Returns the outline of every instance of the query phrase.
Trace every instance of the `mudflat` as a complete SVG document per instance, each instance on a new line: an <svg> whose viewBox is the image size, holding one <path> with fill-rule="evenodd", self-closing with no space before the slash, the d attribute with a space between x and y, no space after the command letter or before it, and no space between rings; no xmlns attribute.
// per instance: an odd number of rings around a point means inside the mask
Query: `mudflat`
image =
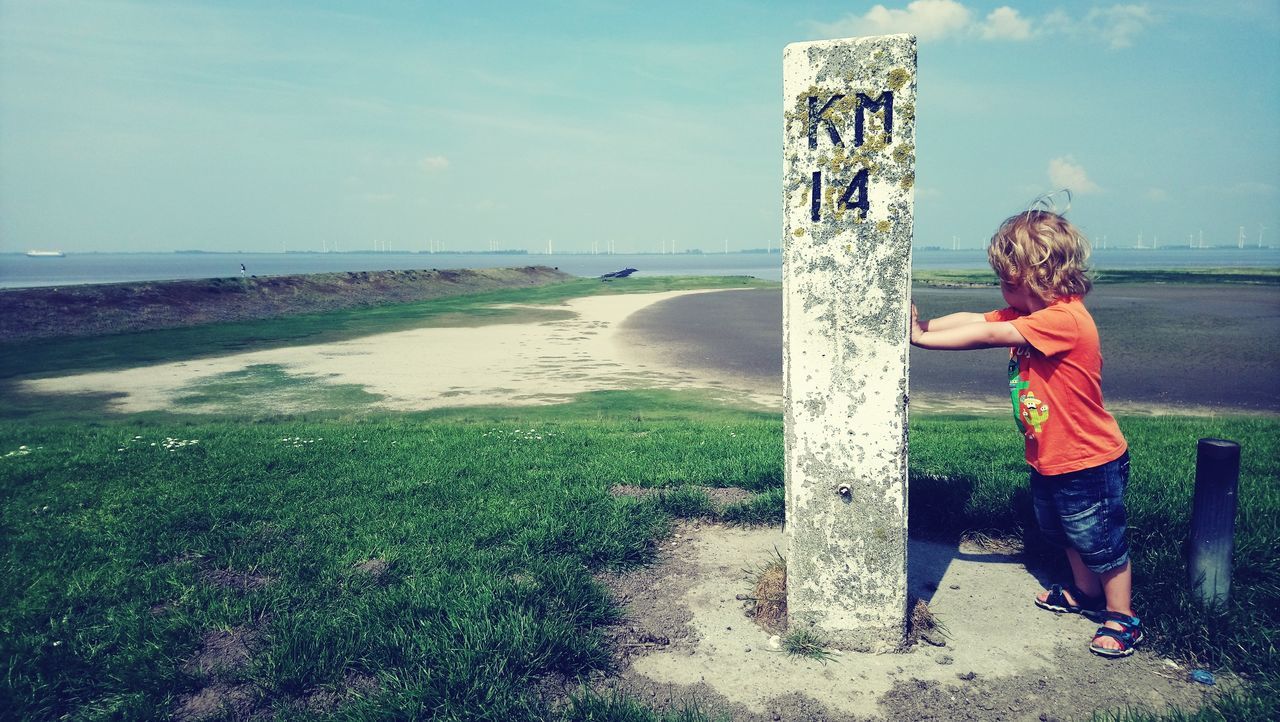
<svg viewBox="0 0 1280 722"><path fill-rule="evenodd" d="M1280 335L1280 288L1273 286L1234 286L1199 284L1119 284L1101 284L1085 299L1101 334L1105 362L1102 387L1108 404L1127 411L1190 410L1280 412L1280 355L1273 344ZM782 292L779 288L686 295L661 301L632 313L620 327L619 340L650 356L693 371L714 370L732 375L751 387L782 390ZM933 407L961 406L981 399L986 405L1007 404L1007 351L1000 349L960 352L926 351L912 348L910 359L911 402ZM998 288L917 288L913 295L923 317L935 317L962 310L987 311L1004 306Z"/></svg>

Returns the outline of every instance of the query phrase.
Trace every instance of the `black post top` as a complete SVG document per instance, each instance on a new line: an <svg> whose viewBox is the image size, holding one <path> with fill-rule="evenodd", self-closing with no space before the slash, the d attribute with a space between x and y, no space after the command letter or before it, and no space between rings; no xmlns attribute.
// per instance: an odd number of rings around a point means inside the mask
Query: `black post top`
<svg viewBox="0 0 1280 722"><path fill-rule="evenodd" d="M1236 442L1228 440L1212 438L1203 438L1198 440L1198 449L1199 453L1207 455L1214 459L1224 460L1239 456L1240 452L1240 445Z"/></svg>

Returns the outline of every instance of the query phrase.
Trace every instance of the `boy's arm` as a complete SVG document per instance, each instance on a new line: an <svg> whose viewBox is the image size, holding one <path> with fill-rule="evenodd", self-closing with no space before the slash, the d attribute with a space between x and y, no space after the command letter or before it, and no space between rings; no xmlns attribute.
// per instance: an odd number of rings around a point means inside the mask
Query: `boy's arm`
<svg viewBox="0 0 1280 722"><path fill-rule="evenodd" d="M921 323L918 319L918 312L912 303L912 327L910 341L913 345L927 349L950 350L965 350L998 347L1017 347L1029 345L1024 336L1009 322L988 322L982 314L964 312L953 314Z"/></svg>
<svg viewBox="0 0 1280 722"><path fill-rule="evenodd" d="M922 329L926 331L940 331L964 325L975 323L984 322L985 318L981 313L959 312L921 322Z"/></svg>

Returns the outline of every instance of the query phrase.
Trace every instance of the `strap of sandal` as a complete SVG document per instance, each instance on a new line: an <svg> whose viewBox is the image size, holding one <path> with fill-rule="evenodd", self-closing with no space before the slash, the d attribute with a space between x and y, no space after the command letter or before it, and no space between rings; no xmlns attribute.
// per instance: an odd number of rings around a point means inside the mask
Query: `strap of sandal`
<svg viewBox="0 0 1280 722"><path fill-rule="evenodd" d="M1091 597L1086 595L1073 584L1051 584L1049 593L1044 601L1049 604L1065 607L1071 609L1096 610L1105 603L1102 597ZM1063 592L1069 593L1076 603L1072 603Z"/></svg>
<svg viewBox="0 0 1280 722"><path fill-rule="evenodd" d="M1049 604L1061 606L1068 606L1068 601L1063 593L1063 586L1055 583L1050 586L1049 591L1044 601Z"/></svg>
<svg viewBox="0 0 1280 722"><path fill-rule="evenodd" d="M1130 631L1141 628L1141 620L1137 617L1132 617L1115 611L1107 610L1101 613L1099 620L1104 622L1108 621L1120 624L1126 631Z"/></svg>
<svg viewBox="0 0 1280 722"><path fill-rule="evenodd" d="M1122 631L1103 626L1098 628L1093 637L1109 637L1117 640L1126 646L1131 645L1133 638L1133 633L1128 630Z"/></svg>

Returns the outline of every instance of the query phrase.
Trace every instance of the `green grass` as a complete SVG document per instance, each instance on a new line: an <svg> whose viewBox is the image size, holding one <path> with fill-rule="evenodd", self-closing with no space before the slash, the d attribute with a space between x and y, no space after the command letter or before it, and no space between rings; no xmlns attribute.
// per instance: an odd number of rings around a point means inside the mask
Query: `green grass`
<svg viewBox="0 0 1280 722"><path fill-rule="evenodd" d="M177 695L199 688L199 676L180 671L208 629L258 634L264 645L235 677L280 708L326 689L342 690L349 674L377 679L378 695L348 702L343 714L379 719L407 709L432 709L442 719L544 719L550 712L532 690L544 675L579 675L611 664L597 630L618 612L590 576L594 570L635 565L649 559L670 518L659 502L613 498L607 488L614 483L675 487L668 500L692 499L680 486L732 484L750 488L777 484L777 462L768 452L775 421L703 409L700 420L643 421L632 414L572 423L532 414L519 423L472 414L471 421L394 417L366 420L214 422L177 418L93 423L0 425L4 528L9 532L2 565L7 588L21 591L0 609L6 680L0 706L31 718L165 718ZM210 582L210 574L228 572L270 579L259 588L235 589ZM368 559L384 560L389 568L376 582L355 567Z"/></svg>
<svg viewBox="0 0 1280 722"><path fill-rule="evenodd" d="M214 421L174 416L98 422L0 424L5 601L0 612L5 681L0 707L33 719L164 718L179 695L201 688L201 677L182 670L208 630L250 631L259 641L250 663L232 675L284 716L322 689L344 698L342 717L371 720L429 708L439 719L652 719L626 701L589 699L553 709L534 691L546 676L574 677L609 668L611 657L598 631L619 612L591 577L592 571L645 563L675 515L702 514L707 498L689 486L737 486L754 491L768 521L781 511L782 421L773 415L728 410L652 392L590 395L578 404L540 409L493 409L356 419ZM1138 608L1149 626L1153 647L1215 670L1231 669L1256 682L1233 708L1253 710L1274 702L1280 587L1277 422L1269 419L1122 419L1135 458L1130 504ZM910 508L912 530L952 537L969 528L1015 534L1031 525L1017 436L1004 419L916 416L912 425ZM1206 613L1187 597L1182 558L1197 437L1235 438L1244 445L1234 593L1224 612ZM610 496L613 483L667 488L667 493L643 501ZM216 583L218 574L268 580L242 588ZM356 566L372 558L388 565L376 579ZM352 674L377 681L372 690L352 691Z"/></svg>
<svg viewBox="0 0 1280 722"><path fill-rule="evenodd" d="M605 282L597 279L581 279L563 283L406 303L252 321L209 324L193 327L78 338L35 340L0 345L0 380L25 375L50 375L76 371L102 370L302 344L323 343L425 326L466 326L566 318L566 311L554 307L567 299L598 294L642 293L696 289L766 287L778 285L749 277L685 277L635 277ZM509 304L546 306L540 309L500 307Z"/></svg>
<svg viewBox="0 0 1280 722"><path fill-rule="evenodd" d="M791 631L782 638L782 648L789 654L810 658L824 663L835 659L834 655L829 651L827 642L812 630L801 630Z"/></svg>
<svg viewBox="0 0 1280 722"><path fill-rule="evenodd" d="M360 384L331 384L314 375L292 374L277 364L255 364L238 371L225 373L192 385L173 400L176 407L184 409L252 417L260 413L263 408L278 410L320 408L346 411L362 409L384 397L368 392Z"/></svg>
<svg viewBox="0 0 1280 722"><path fill-rule="evenodd" d="M616 695L607 698L588 693L573 698L568 715L571 719L582 722L707 722L711 720L729 722L729 716L724 714L715 714L703 710L698 704L686 704L681 710L666 714L658 713L631 699Z"/></svg>
<svg viewBox="0 0 1280 722"><path fill-rule="evenodd" d="M711 518L716 516L714 505L707 493L695 487L687 486L683 486L668 490L661 490L655 498L657 507L665 513L675 518Z"/></svg>
<svg viewBox="0 0 1280 722"><path fill-rule="evenodd" d="M1194 269L1109 269L1097 272L1095 280L1099 283L1151 283L1174 284L1182 283L1280 286L1280 269L1268 268L1198 268ZM991 270L933 270L912 272L913 282L923 286L998 286L997 280Z"/></svg>

